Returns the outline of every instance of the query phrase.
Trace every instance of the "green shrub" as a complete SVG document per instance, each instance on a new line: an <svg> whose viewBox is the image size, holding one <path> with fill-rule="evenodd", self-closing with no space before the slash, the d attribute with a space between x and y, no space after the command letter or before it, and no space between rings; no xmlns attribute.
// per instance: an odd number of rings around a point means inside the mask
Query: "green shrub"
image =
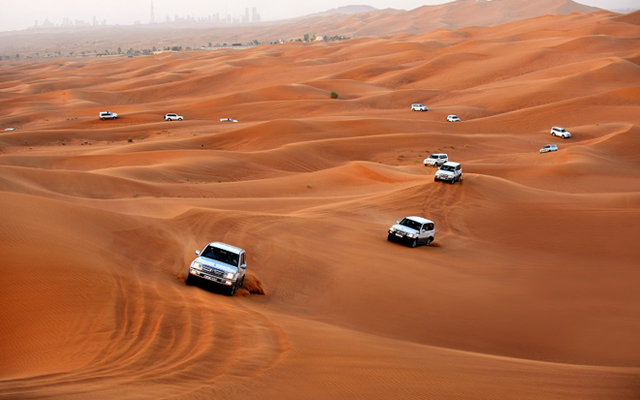
<svg viewBox="0 0 640 400"><path fill-rule="evenodd" d="M330 96L332 99L336 99L340 97L339 96L336 92L331 92Z"/></svg>

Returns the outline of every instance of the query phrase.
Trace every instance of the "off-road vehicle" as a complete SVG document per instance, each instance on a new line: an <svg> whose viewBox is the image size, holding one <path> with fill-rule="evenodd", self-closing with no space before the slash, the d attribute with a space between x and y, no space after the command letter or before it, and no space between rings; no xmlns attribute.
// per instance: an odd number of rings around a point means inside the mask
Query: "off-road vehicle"
<svg viewBox="0 0 640 400"><path fill-rule="evenodd" d="M445 162L440 168L434 175L434 181L444 181L453 184L461 179L462 175L462 169L461 164L454 162Z"/></svg>
<svg viewBox="0 0 640 400"><path fill-rule="evenodd" d="M227 295L232 296L238 288L242 286L244 281L246 270L246 254L243 249L220 242L212 242L206 246L203 251L197 250L195 252L198 256L190 265L186 281L186 285L192 285L201 279L207 280L223 286Z"/></svg>
<svg viewBox="0 0 640 400"><path fill-rule="evenodd" d="M449 122L461 122L461 119L456 115L448 115L447 120Z"/></svg>
<svg viewBox="0 0 640 400"><path fill-rule="evenodd" d="M550 131L551 135L563 138L571 138L571 133L565 129L561 127L554 127L556 126L552 127Z"/></svg>
<svg viewBox="0 0 640 400"><path fill-rule="evenodd" d="M167 113L164 117L165 120L170 121L174 121L176 120L181 121L183 120L183 116L178 115L174 113Z"/></svg>
<svg viewBox="0 0 640 400"><path fill-rule="evenodd" d="M389 228L387 237L388 241L395 241L404 243L414 248L423 243L429 245L434 241L435 235L435 227L434 222L421 217L413 216L403 218L401 221L396 221L397 223Z"/></svg>
<svg viewBox="0 0 640 400"><path fill-rule="evenodd" d="M429 111L428 107L422 104L417 103L411 105L411 111L421 111L421 112L425 111Z"/></svg>
<svg viewBox="0 0 640 400"><path fill-rule="evenodd" d="M544 153L558 151L558 146L554 144L547 144L549 145L545 145L540 149L540 153Z"/></svg>
<svg viewBox="0 0 640 400"><path fill-rule="evenodd" d="M433 166L438 167L442 165L448 161L448 155L444 153L435 153L424 159L424 165L427 166Z"/></svg>
<svg viewBox="0 0 640 400"><path fill-rule="evenodd" d="M99 117L101 120L112 119L117 119L119 114L108 111L104 111L106 112L101 112L99 113Z"/></svg>

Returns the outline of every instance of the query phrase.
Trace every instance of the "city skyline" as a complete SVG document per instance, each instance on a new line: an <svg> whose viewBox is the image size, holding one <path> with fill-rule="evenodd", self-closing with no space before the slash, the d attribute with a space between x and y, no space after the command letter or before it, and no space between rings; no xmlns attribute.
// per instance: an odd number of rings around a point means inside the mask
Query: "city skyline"
<svg viewBox="0 0 640 400"><path fill-rule="evenodd" d="M246 23L249 18L253 21L253 10L261 7L257 21L271 21L298 17L339 7L356 4L366 4L379 9L390 8L409 10L425 5L434 5L452 2L448 0L372 0L367 2L339 0L329 0L319 3L296 2L292 0L274 0L267 6L258 3L254 0L227 3L220 2L216 3L200 0L110 0L105 8L105 3L92 0L62 0L54 3L47 0L24 0L15 4L6 12L0 14L0 31L22 30L37 25L42 26L47 20L51 25L70 26L63 21L84 22L79 26L87 26L105 23L109 25L129 25L167 22L167 16L173 23L177 17L186 21L201 20L217 14L220 21L227 23ZM579 3L611 10L613 9L638 8L637 0L584 0Z"/></svg>

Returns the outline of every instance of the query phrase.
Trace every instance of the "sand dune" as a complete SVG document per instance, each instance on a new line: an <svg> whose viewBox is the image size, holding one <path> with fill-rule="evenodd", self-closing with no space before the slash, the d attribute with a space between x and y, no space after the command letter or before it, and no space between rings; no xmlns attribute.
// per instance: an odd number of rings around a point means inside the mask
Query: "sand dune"
<svg viewBox="0 0 640 400"><path fill-rule="evenodd" d="M637 399L640 392L640 301L637 240L640 217L640 30L636 14L597 13L548 15L487 28L446 29L332 43L292 43L234 51L185 52L127 59L62 59L55 62L24 60L0 64L0 305L0 399L224 398L303 399ZM247 249L249 274L243 289L230 298L212 286L186 286L186 268L195 250L216 239ZM436 243L414 249L386 241L387 227L406 215L422 215L436 222ZM411 14L432 14L443 26L450 23L452 9L473 21L479 6L487 9L484 24L507 18L510 0L424 7ZM463 181L454 185L433 182L434 168L423 166L424 157L440 151L463 164ZM367 13L382 28L408 23L403 12ZM571 12L575 2L539 1L537 11ZM553 138L548 130L556 124L571 130L572 139ZM121 114L118 120L100 121L96 115L107 109ZM166 122L161 118L167 111L186 116L183 122ZM546 143L558 144L560 151L543 155L537 151ZM429 105L429 113L410 112L413 102ZM362 16L349 15L337 21L355 26ZM448 114L459 114L462 123L446 123ZM220 122L223 117L237 118L239 123Z"/></svg>

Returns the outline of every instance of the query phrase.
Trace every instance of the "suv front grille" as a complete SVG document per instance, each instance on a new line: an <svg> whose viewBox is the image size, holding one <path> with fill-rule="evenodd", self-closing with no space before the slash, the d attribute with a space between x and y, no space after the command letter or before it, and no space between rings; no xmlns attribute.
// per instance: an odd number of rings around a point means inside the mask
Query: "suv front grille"
<svg viewBox="0 0 640 400"><path fill-rule="evenodd" d="M202 268L203 272L205 272L211 275L222 277L224 275L224 271L219 269L203 265Z"/></svg>

